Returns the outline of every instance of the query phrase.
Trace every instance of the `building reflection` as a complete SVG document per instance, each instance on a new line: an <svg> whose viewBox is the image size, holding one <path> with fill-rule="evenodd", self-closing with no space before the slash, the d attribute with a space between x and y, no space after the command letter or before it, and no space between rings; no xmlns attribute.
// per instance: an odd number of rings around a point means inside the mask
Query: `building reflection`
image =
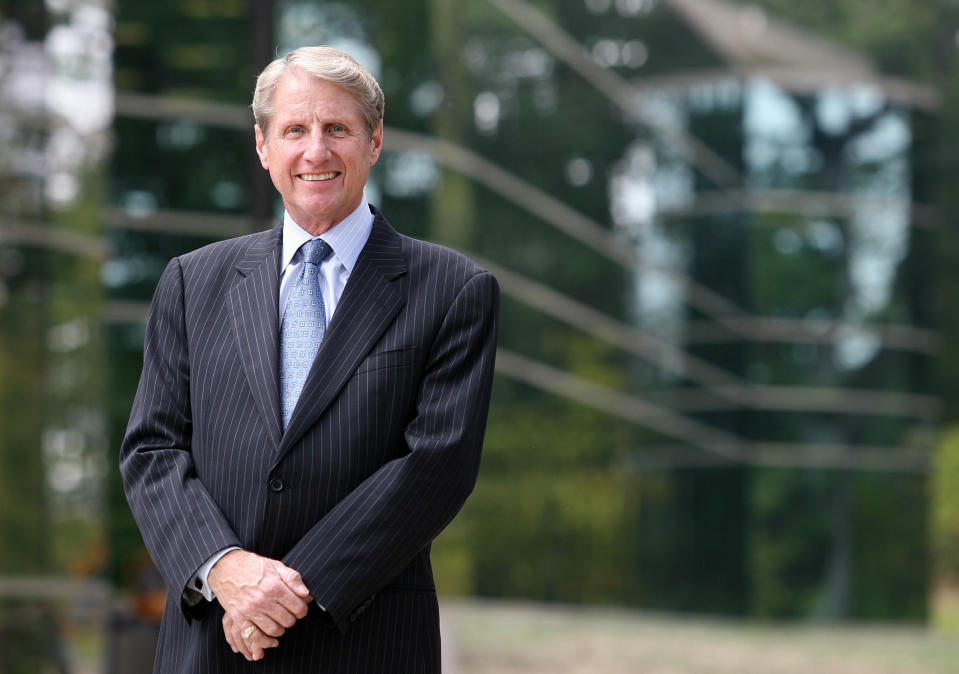
<svg viewBox="0 0 959 674"><path fill-rule="evenodd" d="M143 324L152 290L168 259L209 242L268 227L280 207L253 155L249 100L254 75L275 50L325 42L351 51L380 78L387 96L386 150L366 192L405 233L465 249L495 272L505 293L498 373L481 481L469 505L435 545L436 577L449 594L624 605L755 617L924 619L928 584L926 556L872 559L868 550L893 545L924 552L928 459L941 408L932 380L942 344L931 309L937 214L922 182L938 101L934 91L878 73L866 58L751 7L712 0L585 0L544 10L522 0L398 3L188 1L175 4L51 0L41 7L16 6L0 26L0 540L18 542L0 556L0 671L18 671L9 644L21 642L27 663L53 651L61 671L78 661L76 637L100 639L116 664L150 640L157 589L113 468L140 367ZM63 592L98 617L59 632L56 602L25 621L21 577L74 578ZM103 579L129 599L116 610ZM16 630L34 624L32 642Z"/></svg>

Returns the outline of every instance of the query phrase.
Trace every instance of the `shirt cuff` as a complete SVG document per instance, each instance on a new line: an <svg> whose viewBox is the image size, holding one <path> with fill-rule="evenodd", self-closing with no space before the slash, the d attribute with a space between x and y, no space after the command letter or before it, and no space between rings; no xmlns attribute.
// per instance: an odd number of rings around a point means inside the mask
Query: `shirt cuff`
<svg viewBox="0 0 959 674"><path fill-rule="evenodd" d="M188 582L187 590L198 592L208 601L214 601L215 595L208 585L208 575L213 566L226 554L231 551L237 549L241 549L237 546L232 546L223 549L215 553L202 565L198 569Z"/></svg>

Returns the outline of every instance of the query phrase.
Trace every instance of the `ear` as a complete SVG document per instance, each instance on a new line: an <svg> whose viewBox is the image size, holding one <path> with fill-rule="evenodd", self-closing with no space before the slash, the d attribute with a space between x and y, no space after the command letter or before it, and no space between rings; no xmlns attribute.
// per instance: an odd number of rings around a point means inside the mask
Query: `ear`
<svg viewBox="0 0 959 674"><path fill-rule="evenodd" d="M265 136L261 128L257 125L254 126L255 136L255 143L256 151L262 166L265 170L269 170L266 148L266 143Z"/></svg>
<svg viewBox="0 0 959 674"><path fill-rule="evenodd" d="M383 123L381 121L374 130L371 139L371 145L370 166L374 165L377 161L382 150L383 132Z"/></svg>

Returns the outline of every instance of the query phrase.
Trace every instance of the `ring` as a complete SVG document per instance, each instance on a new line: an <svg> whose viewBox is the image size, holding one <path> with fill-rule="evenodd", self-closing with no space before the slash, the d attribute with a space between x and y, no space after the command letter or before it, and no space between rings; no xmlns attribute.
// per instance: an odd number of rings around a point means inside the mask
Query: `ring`
<svg viewBox="0 0 959 674"><path fill-rule="evenodd" d="M241 635L245 641L246 640L249 639L256 630L258 629L256 625L251 625L244 629Z"/></svg>

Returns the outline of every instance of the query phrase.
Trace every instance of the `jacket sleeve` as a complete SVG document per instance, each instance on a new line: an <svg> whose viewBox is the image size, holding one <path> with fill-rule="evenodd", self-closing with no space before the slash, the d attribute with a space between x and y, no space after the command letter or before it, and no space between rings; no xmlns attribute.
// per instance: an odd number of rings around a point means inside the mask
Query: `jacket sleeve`
<svg viewBox="0 0 959 674"><path fill-rule="evenodd" d="M239 546L239 541L220 510L196 475L191 450L192 418L191 414L189 353L184 308L184 286L182 269L177 258L167 266L156 289L146 327L143 370L120 453L120 467L126 496L150 554L171 591L182 591L181 606L189 618L199 616L206 603L194 604L186 590L189 579L211 555L228 546Z"/></svg>
<svg viewBox="0 0 959 674"><path fill-rule="evenodd" d="M460 509L476 482L492 386L499 312L499 287L493 275L482 271L467 280L454 299L433 342L417 395L415 415L404 431L407 454L384 465L349 494L305 534L281 561L300 572L318 604L323 607L341 631L347 631L350 613L394 577L439 534Z"/></svg>

